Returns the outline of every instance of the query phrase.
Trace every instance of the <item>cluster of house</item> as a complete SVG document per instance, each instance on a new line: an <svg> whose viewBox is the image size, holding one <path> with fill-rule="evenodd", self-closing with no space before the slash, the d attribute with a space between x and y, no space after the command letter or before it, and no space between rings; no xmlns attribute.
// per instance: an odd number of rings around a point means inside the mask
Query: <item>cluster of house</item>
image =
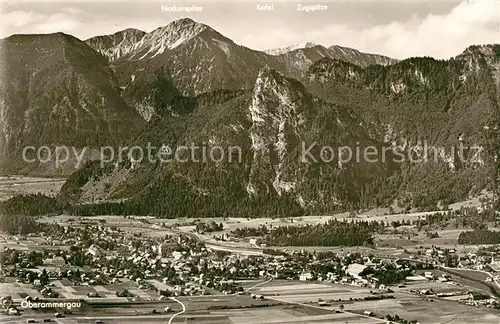
<svg viewBox="0 0 500 324"><path fill-rule="evenodd" d="M326 281L369 287L385 288L372 273L367 275L362 274L368 267L376 271L383 270L388 263L397 271L408 271L407 263L399 263L391 258L372 258L358 254L338 253L326 259L319 259L316 252L299 251L278 255L267 254L256 256L241 255L228 253L216 253L193 237L180 235L157 238L127 232L100 224L93 224L82 227L61 227L56 234L42 235L51 246L61 246L61 249L53 249L43 261L43 266L55 268L49 274L50 279L70 278L79 285L104 285L116 283L123 279L136 282L140 289L155 289L159 292L166 291L176 295L202 295L214 291L236 293L239 288L233 279L239 278L258 279L268 277L280 279L311 280ZM458 267L471 268L479 268L488 264L492 267L500 265L500 259L490 256L473 252L461 255L454 249L442 249L433 247L414 255L408 259L425 261L435 265L447 265L452 259ZM423 275L410 275L405 280L431 280L450 281L448 276L433 277L431 273L427 272ZM31 281L37 288L51 291L50 287L41 285L40 282ZM62 246L86 246L84 250L62 248ZM76 255L83 264L75 265ZM78 275L76 279L74 275L78 270Z"/></svg>
<svg viewBox="0 0 500 324"><path fill-rule="evenodd" d="M78 242L78 238L92 239L93 243L83 250L67 249L53 249L49 256L43 260L43 267L51 267L55 270L48 273L51 280L69 279L77 285L105 285L117 283L121 280L133 281L141 288L147 289L151 287L144 282L155 280L163 284L155 287L157 291L168 290L175 295L202 295L214 290L236 293L239 288L233 279L240 278L256 279L270 277L283 279L347 281L365 285L369 282L359 274L368 266L376 267L380 265L371 262L367 257L343 255L325 260L316 260L315 254L296 252L286 255L271 255L249 256L226 253L216 253L188 236L180 236L161 239L120 234L120 238L109 244L107 237L117 237L117 230L101 226L91 226L72 230L65 229L57 240L52 237L51 242ZM84 253L83 265L77 266L73 263L76 256ZM328 269L335 268L334 272L318 269L324 266ZM42 289L50 289L50 287L36 287ZM25 282L25 274L22 278Z"/></svg>
<svg viewBox="0 0 500 324"><path fill-rule="evenodd" d="M500 247L498 250L494 247L483 248L460 251L454 248L442 248L434 246L418 253L418 259L423 260L438 266L450 266L458 268L462 268L476 270L484 270L493 269L493 271L500 271ZM411 256L410 258L415 258L415 256Z"/></svg>

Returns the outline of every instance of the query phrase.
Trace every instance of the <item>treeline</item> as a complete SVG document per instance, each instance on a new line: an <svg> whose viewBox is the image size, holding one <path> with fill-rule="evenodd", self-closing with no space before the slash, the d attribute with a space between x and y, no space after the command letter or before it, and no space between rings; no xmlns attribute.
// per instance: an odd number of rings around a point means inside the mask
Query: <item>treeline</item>
<svg viewBox="0 0 500 324"><path fill-rule="evenodd" d="M76 199L80 193L82 187L89 181L99 179L103 175L108 173L112 171L114 165L110 164L101 165L101 161L95 160L87 161L84 166L75 172L70 175L61 188L61 195L68 199Z"/></svg>
<svg viewBox="0 0 500 324"><path fill-rule="evenodd" d="M269 234L269 230L265 225L261 225L258 227L251 227L237 228L231 232L233 235L239 238L252 237L256 236L261 237L265 235Z"/></svg>
<svg viewBox="0 0 500 324"><path fill-rule="evenodd" d="M266 235L264 240L268 245L275 246L373 246L373 240L372 233L376 232L379 228L379 224L361 221L357 222L346 222L335 220L331 220L326 223L313 225L297 226L290 225L277 227L271 230L270 234Z"/></svg>
<svg viewBox="0 0 500 324"><path fill-rule="evenodd" d="M454 226L456 228L461 228L468 227L472 229L482 229L487 228L488 223L499 225L499 220L494 203L485 202L480 210L474 207L463 207L459 209L433 213L434 214L427 214L424 219L417 220L414 224L419 228L426 226L430 228L443 227L450 225Z"/></svg>
<svg viewBox="0 0 500 324"><path fill-rule="evenodd" d="M11 235L23 234L22 235L38 231L40 226L34 219L32 216L8 214L0 214L0 230Z"/></svg>
<svg viewBox="0 0 500 324"><path fill-rule="evenodd" d="M128 200L91 204L75 205L70 214L78 216L113 215L126 215L153 216L170 219L187 217L192 218L225 217L231 217L235 215L242 217L285 217L302 216L304 211L292 196L270 194L252 198L248 197L246 192L242 191L244 187L226 187L227 195L207 196L194 191L187 183L181 181L171 182L164 181L151 187L146 191Z"/></svg>
<svg viewBox="0 0 500 324"><path fill-rule="evenodd" d="M0 203L0 231L4 231L12 235L19 234L25 234L38 231L42 226L35 221L34 216L53 215L57 215L71 209L71 206L54 197L50 197L37 193L39 194L21 195L13 197L4 202Z"/></svg>
<svg viewBox="0 0 500 324"><path fill-rule="evenodd" d="M480 244L500 244L500 232L483 229L479 229L477 230L463 232L459 235L458 242L460 244L467 244L471 245Z"/></svg>
<svg viewBox="0 0 500 324"><path fill-rule="evenodd" d="M218 232L223 230L223 224L221 223L217 223L214 221L210 221L212 222L206 223L200 222L196 224L196 231L200 233L207 232Z"/></svg>
<svg viewBox="0 0 500 324"><path fill-rule="evenodd" d="M413 270L411 267L405 270L397 269L393 264L388 264L382 269L378 269L376 270L370 267L367 268L360 273L360 276L365 276L372 275L378 279L379 284L389 285L398 284L404 281L406 277L411 275Z"/></svg>
<svg viewBox="0 0 500 324"><path fill-rule="evenodd" d="M49 197L38 193L39 194L23 195L18 195L0 204L0 213L7 215L21 215L30 216L51 215L60 214L71 207L69 204L64 203L59 199L53 197Z"/></svg>

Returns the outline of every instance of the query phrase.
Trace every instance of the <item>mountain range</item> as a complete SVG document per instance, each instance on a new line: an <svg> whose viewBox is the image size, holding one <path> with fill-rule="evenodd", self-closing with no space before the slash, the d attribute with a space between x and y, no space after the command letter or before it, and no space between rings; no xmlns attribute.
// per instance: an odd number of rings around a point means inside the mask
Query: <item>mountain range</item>
<svg viewBox="0 0 500 324"><path fill-rule="evenodd" d="M62 190L62 196L76 203L83 202L81 213L151 214L166 217L289 215L318 214L396 204L404 208L436 208L497 185L494 180L498 171L495 156L500 117L500 45L473 45L449 60L437 60L427 57L398 60L339 46L325 47L311 43L263 52L238 45L209 26L185 18L148 32L128 28L115 34L94 37L83 41L62 33L43 35L14 35L2 40L0 45L5 57L0 68L6 79L0 88L1 128L0 144L4 171L43 172L43 167L21 163L18 158L24 146L57 145L82 146L167 144L175 146L191 143L225 147L238 146L242 152L242 161L201 164L197 162L145 163L111 163L102 169L98 162L89 162L81 169L71 174ZM322 146L373 147L404 150L412 147L412 155L423 155L425 142L443 157L441 161L421 163L366 162L346 163L299 162L301 145L314 146L310 154L320 156ZM451 149L462 144L466 143L465 159L458 159Z"/></svg>

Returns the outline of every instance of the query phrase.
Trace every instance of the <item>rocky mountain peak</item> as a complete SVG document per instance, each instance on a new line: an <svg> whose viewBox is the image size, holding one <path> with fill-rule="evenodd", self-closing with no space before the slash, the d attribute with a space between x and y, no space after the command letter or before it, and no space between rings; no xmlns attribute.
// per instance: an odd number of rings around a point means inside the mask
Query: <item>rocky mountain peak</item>
<svg viewBox="0 0 500 324"><path fill-rule="evenodd" d="M127 29L115 33L114 35L124 35L138 37L138 38L143 37L146 32L143 31L138 29L132 28L127 28Z"/></svg>
<svg viewBox="0 0 500 324"><path fill-rule="evenodd" d="M135 110L124 102L120 95L113 71L109 68L107 59L78 38L62 33L37 35L14 35L4 40L2 49L4 56L0 65L0 72L9 81L0 85L0 109L2 113L0 120L0 158L7 164L19 159L20 148L27 145L49 145L62 144L77 147L93 146L97 147L106 143L113 143L117 139L125 139L123 126L131 130L142 127L141 121ZM27 165L20 162L19 169Z"/></svg>
<svg viewBox="0 0 500 324"><path fill-rule="evenodd" d="M279 73L274 69L267 65L266 66L259 70L258 77L256 82L260 82L258 81L262 79L267 79L282 78L282 75Z"/></svg>
<svg viewBox="0 0 500 324"><path fill-rule="evenodd" d="M464 56L477 55L495 58L500 58L500 45L498 44L488 44L484 45L474 45L470 46L464 50L464 52L457 56L460 56L458 57Z"/></svg>
<svg viewBox="0 0 500 324"><path fill-rule="evenodd" d="M456 60L464 62L464 68L460 77L462 81L467 80L470 76L478 73L486 69L493 72L493 77L500 86L500 44L488 44L486 45L473 45L468 47L462 53L455 57Z"/></svg>
<svg viewBox="0 0 500 324"><path fill-rule="evenodd" d="M307 78L311 81L316 79L321 82L323 82L326 80L334 80L341 81L350 82L359 78L363 69L357 65L341 60L333 58L325 58L318 61L310 67L307 73Z"/></svg>
<svg viewBox="0 0 500 324"><path fill-rule="evenodd" d="M305 42L307 43L297 44L293 45L282 48L276 48L272 49L264 50L265 53L271 55L279 55L283 54L300 49L303 49L310 48L318 46L317 44L310 42Z"/></svg>
<svg viewBox="0 0 500 324"><path fill-rule="evenodd" d="M45 34L15 34L1 40L2 43L9 44L14 46L31 45L42 45L44 44L54 46L61 46L65 44L74 40L79 41L75 37L61 32Z"/></svg>
<svg viewBox="0 0 500 324"><path fill-rule="evenodd" d="M134 50L131 58L140 60L145 59L151 59L177 47L198 35L209 27L203 24L198 23L188 18L178 20L174 21L167 25L156 29L149 33L145 34L143 38L134 45Z"/></svg>
<svg viewBox="0 0 500 324"><path fill-rule="evenodd" d="M34 72L63 63L69 63L74 66L84 67L86 62L92 61L92 65L96 65L103 66L107 65L106 59L82 41L75 37L61 32L56 33L28 35L29 34L21 34L13 35L2 40L0 45L5 54L3 61L9 65L7 68L8 73L18 74L18 65L23 65L32 72Z"/></svg>
<svg viewBox="0 0 500 324"><path fill-rule="evenodd" d="M85 41L86 43L106 57L111 61L117 60L127 55L133 51L135 45L139 40L143 38L146 33L137 29L129 28L124 30L117 32L111 35L106 35L93 37Z"/></svg>
<svg viewBox="0 0 500 324"><path fill-rule="evenodd" d="M398 60L385 56L377 54L365 53L361 52L358 50L351 48L337 45L333 45L328 48L332 53L331 57L338 58L351 63L364 67L371 65L381 65L385 66L387 65L391 65L398 62Z"/></svg>
<svg viewBox="0 0 500 324"><path fill-rule="evenodd" d="M166 51L174 49L186 41L196 36L205 30L211 28L188 18L183 18L172 22L165 26L159 27L148 33L137 29L129 28L110 35L97 36L86 40L86 43L108 58L111 61L122 59L150 59L162 54Z"/></svg>
<svg viewBox="0 0 500 324"><path fill-rule="evenodd" d="M189 18L183 18L174 21L165 26L155 29L150 33L157 35L164 34L169 35L173 33L180 33L184 37L193 37L209 27L206 25L196 22Z"/></svg>
<svg viewBox="0 0 500 324"><path fill-rule="evenodd" d="M260 70L256 80L249 109L249 115L252 125L249 131L252 142L253 160L247 191L251 196L261 192L269 193L273 191L279 194L293 191L296 184L294 178L286 175L283 168L286 154L290 147L291 143L295 141L298 131L305 122L303 111L305 104L306 93L304 88L297 80L286 78L275 70L266 66Z"/></svg>
<svg viewBox="0 0 500 324"><path fill-rule="evenodd" d="M264 94L271 94L283 103L293 101L304 96L304 88L302 84L296 80L287 78L273 68L266 66L260 70L255 83L254 92L254 96L260 97Z"/></svg>
<svg viewBox="0 0 500 324"><path fill-rule="evenodd" d="M313 47L318 45L312 42L306 42L303 47L306 48L308 48Z"/></svg>
<svg viewBox="0 0 500 324"><path fill-rule="evenodd" d="M488 44L486 45L472 45L467 48L460 54L456 58L456 59L465 61L467 65L471 68L475 66L476 71L485 63L490 67L496 62L500 61L500 44Z"/></svg>

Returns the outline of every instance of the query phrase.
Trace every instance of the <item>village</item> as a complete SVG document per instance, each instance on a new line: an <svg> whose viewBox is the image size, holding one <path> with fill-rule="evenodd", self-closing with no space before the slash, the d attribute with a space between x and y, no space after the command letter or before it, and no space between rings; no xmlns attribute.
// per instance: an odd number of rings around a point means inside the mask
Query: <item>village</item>
<svg viewBox="0 0 500 324"><path fill-rule="evenodd" d="M494 245L468 248L432 246L407 248L399 252L393 249L342 249L337 251L302 249L290 250L267 247L254 238L245 239L243 243L228 232L209 236L204 232L214 222L167 225L142 218L128 218L127 223L90 217L45 223L45 232L23 236L3 236L1 292L10 292L1 296L5 316L12 318L62 321L66 318L77 317L90 310L97 322L112 314L131 315L127 305L140 305L140 311L134 310L135 316L154 316L158 319L180 311L180 305L186 305L195 322L201 310L253 308L257 309L283 307L291 304L297 307L311 307L318 311L328 311L336 316L340 314L380 319L393 318L394 314L381 313L382 305L403 298L426 300L441 300L474 308L495 310L499 308L500 284L500 248ZM20 306L29 302L78 302L81 308L26 309ZM408 317L403 310L397 315L401 322L426 323L416 313ZM193 310L189 303L197 304Z"/></svg>

